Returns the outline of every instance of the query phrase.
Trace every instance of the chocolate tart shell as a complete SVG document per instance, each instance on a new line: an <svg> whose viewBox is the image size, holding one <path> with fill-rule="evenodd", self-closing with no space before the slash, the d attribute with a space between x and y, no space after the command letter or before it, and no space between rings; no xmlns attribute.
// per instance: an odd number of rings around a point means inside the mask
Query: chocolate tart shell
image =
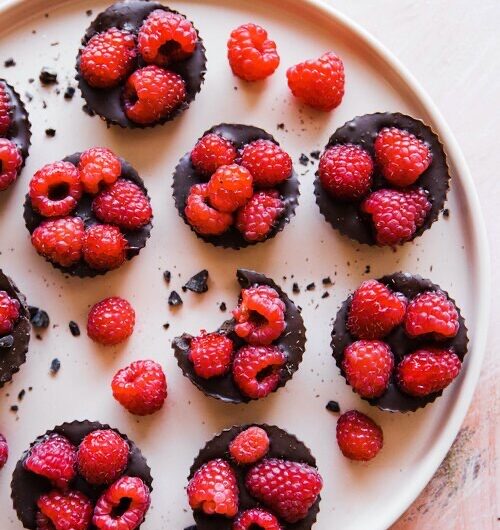
<svg viewBox="0 0 500 530"><path fill-rule="evenodd" d="M123 475L141 478L152 492L152 480L151 471L142 453L133 441L116 429L113 429L108 425L86 420L62 424L49 431L37 438L23 454L15 467L11 484L11 494L13 505L18 517L24 528L36 530L36 515L37 511L36 502L40 496L54 489L49 480L24 469L23 465L32 447L51 434L56 433L64 436L77 447L86 435L98 429L111 429L120 435L129 444L130 450L129 463ZM78 476L71 484L71 487L81 491L95 504L108 486L95 486L88 484L82 477ZM89 530L96 530L95 526L91 525Z"/></svg>
<svg viewBox="0 0 500 530"><path fill-rule="evenodd" d="M360 146L369 152L375 162L374 143L378 132L385 127L395 127L409 131L428 145L432 152L432 161L429 167L409 189L420 187L427 191L429 200L432 206L423 225L417 230L411 240L423 234L438 218L439 214L443 209L449 187L450 176L445 151L438 137L431 128L419 120L400 113L376 113L356 117L339 128L330 138L325 149L338 144L352 143ZM375 233L370 215L361 212L361 201L351 202L338 201L325 191L316 172L316 177L314 183L314 191L317 203L322 214L329 223L343 234L358 242L369 245L378 245L375 238ZM375 163L374 170L372 191L384 188L398 189L386 181Z"/></svg>
<svg viewBox="0 0 500 530"><path fill-rule="evenodd" d="M191 229L199 238L216 246L227 248L238 249L264 242L274 237L281 232L294 214L298 204L299 190L299 184L297 173L292 168L292 175L285 181L272 189L277 189L281 196L285 206L285 211L264 241L247 241L234 225L226 232L218 236L200 235L189 223L184 212L188 195L192 185L206 183L209 179L197 171L191 162L190 153L186 153L180 160L174 172L173 181L173 195L176 207L180 215ZM269 140L279 145L272 135L260 128L246 125L222 123L211 128L204 133L202 137L210 133L215 133L231 141L238 150L246 144L259 139Z"/></svg>
<svg viewBox="0 0 500 530"><path fill-rule="evenodd" d="M274 281L259 273L239 268L237 272L237 279L242 289L247 288L255 284L267 285L275 289L286 306L285 318L287 326L281 337L272 344L281 348L287 355L287 362L281 372L280 382L274 392L286 384L297 370L304 354L306 339L306 331L301 314L296 306ZM203 379L196 374L192 363L189 359L190 344L193 337L186 333L173 339L172 346L179 366L186 377L199 389L206 395L232 404L247 403L253 399L243 395L233 380L231 370L224 376ZM224 322L217 331L222 334L227 336L233 341L236 351L247 343L237 336L234 330L235 320L231 319Z"/></svg>
<svg viewBox="0 0 500 530"><path fill-rule="evenodd" d="M418 349L430 346L437 346L445 349L452 348L462 362L467 352L468 342L467 329L459 308L447 292L429 280L417 275L399 272L391 275L384 276L378 280L395 292L401 292L410 300L420 293L427 291L441 291L455 304L459 317L459 330L455 337L444 340L436 340L428 335L416 338L410 338L405 332L402 325L398 326L388 335L381 340L388 343L394 355L395 367L408 354ZM411 396L401 391L395 381L395 372L394 370L388 389L381 397L372 399L363 399L383 410L393 412L412 412L433 402L441 395L442 391L437 392L425 397L419 397ZM331 345L336 363L345 379L345 374L342 368L342 362L345 348L357 339L350 334L346 326L348 313L352 299L352 293L343 303L337 315L333 328Z"/></svg>

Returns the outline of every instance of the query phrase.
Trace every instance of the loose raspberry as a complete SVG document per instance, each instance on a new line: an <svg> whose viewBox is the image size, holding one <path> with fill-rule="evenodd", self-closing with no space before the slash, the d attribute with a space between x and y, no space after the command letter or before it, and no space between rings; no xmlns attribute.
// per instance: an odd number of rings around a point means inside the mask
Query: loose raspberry
<svg viewBox="0 0 500 530"><path fill-rule="evenodd" d="M236 476L230 465L225 461L221 459L215 459L205 464L196 471L187 488L187 492L190 506L194 510L200 510L209 515L217 514L231 518L235 516L238 512L238 497L239 493Z"/></svg>
<svg viewBox="0 0 500 530"><path fill-rule="evenodd" d="M129 366L117 372L112 381L112 389L114 398L132 414L143 416L153 414L161 409L167 396L167 385L166 378L161 366L157 363L151 360L132 362Z"/></svg>
<svg viewBox="0 0 500 530"><path fill-rule="evenodd" d="M407 131L392 127L382 129L378 134L374 146L376 159L384 176L391 184L402 187L412 185L429 166L432 160L432 155L428 146L414 135Z"/></svg>
<svg viewBox="0 0 500 530"><path fill-rule="evenodd" d="M259 508L254 508L242 512L236 519L233 525L233 530L283 530L283 529L276 517L269 512Z"/></svg>
<svg viewBox="0 0 500 530"><path fill-rule="evenodd" d="M196 144L191 153L191 161L193 165L198 171L207 176L212 175L219 167L232 164L235 160L237 156L237 151L231 141L217 134L209 133L202 137Z"/></svg>
<svg viewBox="0 0 500 530"><path fill-rule="evenodd" d="M238 464L245 465L252 464L263 458L268 453L270 444L269 438L265 430L257 426L252 426L241 432L234 438L229 447L229 451L232 457Z"/></svg>
<svg viewBox="0 0 500 530"><path fill-rule="evenodd" d="M33 208L46 217L54 217L67 215L76 207L78 200L82 197L83 190L78 169L69 162L60 161L46 165L35 173L30 183L29 190L29 194Z"/></svg>
<svg viewBox="0 0 500 530"><path fill-rule="evenodd" d="M236 227L243 235L247 241L262 241L267 237L285 210L285 206L279 194L276 190L263 191L256 192L248 202L237 212L236 223Z"/></svg>
<svg viewBox="0 0 500 530"><path fill-rule="evenodd" d="M280 59L276 47L276 43L268 38L267 31L260 26L252 23L248 23L240 26L231 32L230 38L227 43L229 64L234 74L244 80L249 81L253 81L262 80L273 74L280 64Z"/></svg>
<svg viewBox="0 0 500 530"><path fill-rule="evenodd" d="M141 125L152 124L165 118L181 105L186 100L186 89L184 79L177 74L154 65L150 65L134 72L128 79L123 92L123 98L126 116L132 121Z"/></svg>
<svg viewBox="0 0 500 530"><path fill-rule="evenodd" d="M236 164L226 165L218 168L209 181L207 190L210 205L220 212L231 213L241 207L252 197L253 191L253 181L252 176L246 168Z"/></svg>
<svg viewBox="0 0 500 530"><path fill-rule="evenodd" d="M64 267L69 267L82 259L83 251L83 244L85 233L84 224L82 219L78 217L65 217L58 219L43 221L33 232L31 238L32 243L38 253L52 262L60 265Z"/></svg>
<svg viewBox="0 0 500 530"><path fill-rule="evenodd" d="M6 189L17 179L19 171L23 162L23 160L17 145L13 142L5 138L0 138L0 192Z"/></svg>
<svg viewBox="0 0 500 530"><path fill-rule="evenodd" d="M191 187L189 195L186 202L185 213L187 219L189 223L199 234L208 235L219 235L227 231L230 227L233 221L232 215L226 213L220 212L213 208L208 203L208 184L199 184Z"/></svg>
<svg viewBox="0 0 500 530"><path fill-rule="evenodd" d="M305 518L317 499L323 486L322 478L316 469L306 464L279 459L271 458L256 464L249 472L245 480L246 487L251 495L268 507L281 518L288 523L294 523Z"/></svg>
<svg viewBox="0 0 500 530"><path fill-rule="evenodd" d="M9 296L9 294L5 291L0 290L0 337L7 334L11 333L20 314L20 304L18 300Z"/></svg>
<svg viewBox="0 0 500 530"><path fill-rule="evenodd" d="M6 438L1 434L0 435L0 470L4 467L7 462L9 454L8 445Z"/></svg>
<svg viewBox="0 0 500 530"><path fill-rule="evenodd" d="M125 260L128 243L126 239L117 227L110 225L94 225L86 230L83 245L83 258L91 268L98 270L109 270L117 268L122 265Z"/></svg>
<svg viewBox="0 0 500 530"><path fill-rule="evenodd" d="M418 295L409 303L404 324L406 332L412 337L428 334L433 334L437 339L454 337L458 333L459 327L458 313L454 304L443 291L428 291Z"/></svg>
<svg viewBox="0 0 500 530"><path fill-rule="evenodd" d="M99 530L134 530L140 526L144 520L150 505L150 491L147 485L138 477L134 477L124 476L107 489L97 502L94 512L92 522Z"/></svg>
<svg viewBox="0 0 500 530"><path fill-rule="evenodd" d="M46 494L42 495L37 501L37 505L40 511L36 516L37 530L87 530L90 525L92 517L92 503L84 494L78 491L72 491L65 494L54 490Z"/></svg>
<svg viewBox="0 0 500 530"><path fill-rule="evenodd" d="M382 189L371 193L362 204L362 211L372 216L376 236L376 240L379 245L389 245L393 246L411 240L418 228L422 226L431 208L426 192L422 189L407 191L400 191L388 189Z"/></svg>
<svg viewBox="0 0 500 530"><path fill-rule="evenodd" d="M334 52L329 52L322 55L320 58L303 62L289 68L287 72L288 85L294 96L298 98L310 106L323 111L330 111L339 106L342 100L344 93L345 78L343 62Z"/></svg>
<svg viewBox="0 0 500 530"><path fill-rule="evenodd" d="M195 49L198 37L196 31L191 22L182 15L160 9L152 11L143 24L139 31L138 40L138 45L139 51L146 62L156 64L160 66L166 66L172 62L185 59L192 55Z"/></svg>
<svg viewBox="0 0 500 530"><path fill-rule="evenodd" d="M290 177L292 173L292 161L289 155L279 146L270 140L260 139L246 145L241 152L241 165L248 169L252 175L256 186L270 187L278 185Z"/></svg>
<svg viewBox="0 0 500 530"><path fill-rule="evenodd" d="M127 76L134 66L137 53L135 46L135 38L133 34L123 29L111 28L106 31L93 36L82 51L80 58L80 71L84 79L92 86L98 88L110 88L116 86Z"/></svg>
<svg viewBox="0 0 500 530"><path fill-rule="evenodd" d="M104 345L116 345L128 339L133 333L135 322L135 311L128 301L119 297L109 297L95 304L90 310L88 315L87 330L88 336L94 341Z"/></svg>
<svg viewBox="0 0 500 530"><path fill-rule="evenodd" d="M255 345L268 345L280 337L286 327L285 316L286 306L275 289L266 285L257 285L241 291L241 301L238 307L233 311L233 315L236 321L235 330L236 334L250 344Z"/></svg>
<svg viewBox="0 0 500 530"><path fill-rule="evenodd" d="M79 163L80 178L84 189L87 193L95 194L99 192L103 185L111 185L117 180L121 173L121 164L120 160L110 149L99 147L95 147L82 152Z"/></svg>
<svg viewBox="0 0 500 530"><path fill-rule="evenodd" d="M49 479L56 487L65 490L76 475L76 449L69 440L62 436L54 433L49 435L35 445L30 451L24 462L24 468L31 472Z"/></svg>
<svg viewBox="0 0 500 530"><path fill-rule="evenodd" d="M336 434L339 447L344 456L352 460L363 461L368 461L374 458L382 448L383 444L383 433L381 428L370 418L361 412L354 410L350 410L340 416L337 423Z"/></svg>
<svg viewBox="0 0 500 530"><path fill-rule="evenodd" d="M272 346L244 346L236 354L233 364L233 377L236 384L242 393L250 399L259 399L265 397L276 389L280 381L283 368L286 362L286 355L278 347Z"/></svg>
<svg viewBox="0 0 500 530"><path fill-rule="evenodd" d="M360 339L375 339L382 338L390 333L395 327L403 322L405 316L407 301L405 297L400 293L394 293L386 286L376 280L367 280L360 285L353 295L349 309L347 321L347 326L351 334Z"/></svg>
<svg viewBox="0 0 500 530"><path fill-rule="evenodd" d="M216 333L207 333L203 330L200 336L193 338L190 345L189 358L194 365L194 369L197 375L205 379L224 375L229 371L233 355L233 341L226 336Z"/></svg>
<svg viewBox="0 0 500 530"><path fill-rule="evenodd" d="M6 136L10 128L12 116L11 115L12 110L10 98L8 94L4 84L0 81L0 137Z"/></svg>

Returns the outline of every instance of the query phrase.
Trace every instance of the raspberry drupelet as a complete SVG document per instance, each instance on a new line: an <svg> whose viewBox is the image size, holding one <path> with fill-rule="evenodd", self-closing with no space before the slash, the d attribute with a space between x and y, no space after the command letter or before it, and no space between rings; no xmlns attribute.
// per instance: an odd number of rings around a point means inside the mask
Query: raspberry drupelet
<svg viewBox="0 0 500 530"><path fill-rule="evenodd" d="M0 82L0 137L5 137L9 131L11 124L11 116L12 108L10 99L9 95L6 90L4 84Z"/></svg>
<svg viewBox="0 0 500 530"><path fill-rule="evenodd" d="M201 173L206 176L210 176L220 167L226 165L230 165L236 160L237 152L231 141L215 133L210 133L204 135L196 144L190 155L191 161L194 167Z"/></svg>
<svg viewBox="0 0 500 530"><path fill-rule="evenodd" d="M190 344L189 358L193 364L195 372L198 376L207 379L224 375L230 370L233 354L233 342L228 337L218 333L207 333L203 330L201 335L193 338Z"/></svg>
<svg viewBox="0 0 500 530"><path fill-rule="evenodd" d="M78 491L71 491L67 493L62 493L56 490L43 495L38 499L37 504L39 511L36 516L37 530L87 530L91 524L93 508L91 501L82 493Z"/></svg>
<svg viewBox="0 0 500 530"><path fill-rule="evenodd" d="M251 530L255 528L265 530L283 530L283 528L276 517L271 513L261 508L253 508L248 510L247 510L238 515L233 524L233 530Z"/></svg>
<svg viewBox="0 0 500 530"><path fill-rule="evenodd" d="M341 415L337 423L336 431L337 441L340 449L344 456L352 460L363 461L368 461L374 458L382 448L383 444L383 433L381 428L370 418L364 414L355 410L351 410Z"/></svg>
<svg viewBox="0 0 500 530"><path fill-rule="evenodd" d="M12 332L20 314L21 303L16 299L11 297L6 291L0 290L0 337L1 337Z"/></svg>
<svg viewBox="0 0 500 530"><path fill-rule="evenodd" d="M92 194L96 194L106 185L110 185L116 182L121 173L121 164L120 160L110 149L99 147L95 147L84 151L81 155L78 167L80 174L80 178L84 191Z"/></svg>
<svg viewBox="0 0 500 530"><path fill-rule="evenodd" d="M269 140L259 139L244 146L241 152L241 165L249 170L253 178L255 185L263 187L272 187L278 185L290 177L292 173L292 161L290 157L279 145Z"/></svg>
<svg viewBox="0 0 500 530"><path fill-rule="evenodd" d="M115 345L124 341L130 337L133 332L135 324L135 311L128 301L119 297L109 297L95 304L89 311L87 325L87 332L89 337L100 344L107 345Z"/></svg>
<svg viewBox="0 0 500 530"><path fill-rule="evenodd" d="M220 212L227 213L231 213L235 211L246 204L253 194L253 180L252 175L246 168L236 164L219 167L212 176L207 186L208 199L211 206Z"/></svg>
<svg viewBox="0 0 500 530"><path fill-rule="evenodd" d="M17 145L12 141L5 138L0 138L0 191L3 191L9 187L17 178L23 162L23 159Z"/></svg>
<svg viewBox="0 0 500 530"><path fill-rule="evenodd" d="M126 250L128 246L127 240L117 227L110 225L93 225L85 231L83 246L83 257L86 263L92 268L98 270L111 270L119 267L124 263L126 256Z"/></svg>
<svg viewBox="0 0 500 530"><path fill-rule="evenodd" d="M252 426L239 433L232 441L229 446L229 451L235 462L241 465L245 465L252 464L263 458L269 452L270 441L266 431L260 427L256 426Z"/></svg>
<svg viewBox="0 0 500 530"><path fill-rule="evenodd" d="M9 453L8 444L6 439L1 433L0 435L0 470L4 467L8 460Z"/></svg>
<svg viewBox="0 0 500 530"><path fill-rule="evenodd" d="M233 218L231 214L220 212L208 204L209 197L208 192L208 184L198 184L192 186L186 202L186 206L184 212L189 223L199 234L208 235L219 235L227 231L233 222Z"/></svg>

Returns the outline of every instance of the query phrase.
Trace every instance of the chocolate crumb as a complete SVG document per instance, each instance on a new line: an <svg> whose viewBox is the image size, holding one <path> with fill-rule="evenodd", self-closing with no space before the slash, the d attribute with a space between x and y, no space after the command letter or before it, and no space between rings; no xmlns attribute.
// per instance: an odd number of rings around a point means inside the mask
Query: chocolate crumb
<svg viewBox="0 0 500 530"><path fill-rule="evenodd" d="M369 274L371 272L371 268L370 265L366 265L365 270L365 274Z"/></svg>
<svg viewBox="0 0 500 530"><path fill-rule="evenodd" d="M340 412L340 408L339 403L333 400L332 400L328 402L326 406L326 409L331 412L338 413Z"/></svg>
<svg viewBox="0 0 500 530"><path fill-rule="evenodd" d="M313 282L311 283L306 286L306 290L309 291L311 291L315 289L315 283Z"/></svg>
<svg viewBox="0 0 500 530"><path fill-rule="evenodd" d="M49 128L45 130L45 132L46 136L54 138L56 134L56 130L52 128Z"/></svg>
<svg viewBox="0 0 500 530"><path fill-rule="evenodd" d="M93 117L95 116L95 112L92 110L88 104L84 104L82 107L83 112L85 112L88 116Z"/></svg>
<svg viewBox="0 0 500 530"><path fill-rule="evenodd" d="M10 408L11 411L14 412L18 412L19 408L17 405L12 405Z"/></svg>
<svg viewBox="0 0 500 530"><path fill-rule="evenodd" d="M50 46L53 47L58 46L59 44L59 42L57 41L55 41L51 43Z"/></svg>
<svg viewBox="0 0 500 530"><path fill-rule="evenodd" d="M324 299L330 296L329 292L325 291L322 295L321 298Z"/></svg>
<svg viewBox="0 0 500 530"><path fill-rule="evenodd" d="M309 162L309 158L303 153L302 153L299 158L299 163L304 166L307 166Z"/></svg>
<svg viewBox="0 0 500 530"><path fill-rule="evenodd" d="M166 283L169 284L171 280L171 272L167 270L166 269L163 273L163 277Z"/></svg>
<svg viewBox="0 0 500 530"><path fill-rule="evenodd" d="M225 312L227 310L227 306L225 302L221 302L219 306L220 311Z"/></svg>
<svg viewBox="0 0 500 530"><path fill-rule="evenodd" d="M47 312L37 307L33 306L29 306L29 311L31 324L36 328L41 329L45 329L49 326L50 322L49 316Z"/></svg>
<svg viewBox="0 0 500 530"><path fill-rule="evenodd" d="M449 209L448 210L447 208L443 210L443 217L445 218L449 218L450 214Z"/></svg>
<svg viewBox="0 0 500 530"><path fill-rule="evenodd" d="M33 84L35 80L34 78L29 78L28 81L29 84Z"/></svg>
<svg viewBox="0 0 500 530"><path fill-rule="evenodd" d="M166 330L168 330L170 326L170 325L169 323L165 323L164 325L163 323L163 328Z"/></svg>
<svg viewBox="0 0 500 530"><path fill-rule="evenodd" d="M56 375L59 371L61 367L61 363L59 359L56 358L52 360L50 367L50 372L52 375Z"/></svg>
<svg viewBox="0 0 500 530"><path fill-rule="evenodd" d="M319 150L315 150L315 151L310 152L310 157L316 160L319 160L321 153Z"/></svg>
<svg viewBox="0 0 500 530"><path fill-rule="evenodd" d="M49 85L58 84L57 73L56 71L52 69L47 67L43 67L40 73L39 78L40 81L42 85Z"/></svg>
<svg viewBox="0 0 500 530"><path fill-rule="evenodd" d="M294 282L292 288L292 292L296 294L300 293L300 289L298 283Z"/></svg>
<svg viewBox="0 0 500 530"><path fill-rule="evenodd" d="M186 284L182 287L183 291L189 290L196 293L205 293L208 289L207 281L209 276L208 270L204 269L190 278Z"/></svg>
<svg viewBox="0 0 500 530"><path fill-rule="evenodd" d="M18 394L18 400L21 401L24 397L26 393L26 390L22 389Z"/></svg>
<svg viewBox="0 0 500 530"><path fill-rule="evenodd" d="M47 108L47 104L45 100L43 100L42 103L42 108L45 109Z"/></svg>
<svg viewBox="0 0 500 530"><path fill-rule="evenodd" d="M69 327L71 334L75 337L80 336L81 332L79 327L77 323L73 321L70 321L69 323Z"/></svg>
<svg viewBox="0 0 500 530"><path fill-rule="evenodd" d="M37 333L35 336L37 340L41 340L39 341L43 340L42 336L41 335Z"/></svg>
<svg viewBox="0 0 500 530"><path fill-rule="evenodd" d="M285 124L283 123L278 123L277 125L277 129L280 130L284 130L285 128Z"/></svg>
<svg viewBox="0 0 500 530"><path fill-rule="evenodd" d="M68 86L65 91L64 94L64 99L69 100L71 100L74 96L76 90L74 87L70 86Z"/></svg>
<svg viewBox="0 0 500 530"><path fill-rule="evenodd" d="M175 290L171 292L169 296L168 301L169 306L174 307L175 307L179 306L183 304L183 302L179 294L178 294Z"/></svg>
<svg viewBox="0 0 500 530"><path fill-rule="evenodd" d="M16 66L16 63L14 59L12 58L8 58L8 59L4 61L4 67L7 68Z"/></svg>
<svg viewBox="0 0 500 530"><path fill-rule="evenodd" d="M92 16L93 12L92 9L87 9L89 10L85 10L87 11L85 12L87 16Z"/></svg>
<svg viewBox="0 0 500 530"><path fill-rule="evenodd" d="M332 285L332 281L330 277L329 276L322 279L322 284L325 286L330 286Z"/></svg>
<svg viewBox="0 0 500 530"><path fill-rule="evenodd" d="M5 349L10 348L13 346L14 342L14 337L11 335L7 335L1 338L0 339L0 349Z"/></svg>
<svg viewBox="0 0 500 530"><path fill-rule="evenodd" d="M29 92L26 91L25 94L26 99L30 102L33 100L33 95Z"/></svg>

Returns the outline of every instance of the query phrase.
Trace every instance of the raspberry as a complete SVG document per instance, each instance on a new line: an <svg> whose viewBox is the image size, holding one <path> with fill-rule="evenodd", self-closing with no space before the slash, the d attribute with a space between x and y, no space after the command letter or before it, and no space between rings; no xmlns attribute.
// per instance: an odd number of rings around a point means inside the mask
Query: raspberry
<svg viewBox="0 0 500 530"><path fill-rule="evenodd" d="M16 180L23 161L22 157L16 144L8 139L0 138L0 192L6 189Z"/></svg>
<svg viewBox="0 0 500 530"><path fill-rule="evenodd" d="M29 190L29 194L33 208L46 217L54 217L67 215L76 207L78 200L82 197L83 190L78 169L74 165L69 162L60 161L46 165L35 173L30 183Z"/></svg>
<svg viewBox="0 0 500 530"><path fill-rule="evenodd" d="M427 348L418 350L404 357L397 367L397 380L399 387L406 393L418 397L424 397L444 389L458 376L461 368L461 362L456 354L449 350L442 350L434 348Z"/></svg>
<svg viewBox="0 0 500 530"><path fill-rule="evenodd" d="M161 409L167 396L167 384L164 372L159 364L151 360L133 362L127 367L118 371L112 381L112 389L114 398L132 414L143 416L153 414Z"/></svg>
<svg viewBox="0 0 500 530"><path fill-rule="evenodd" d="M215 514L225 516L229 518L234 517L238 512L238 497L239 493L236 476L230 465L225 461L221 459L216 459L208 462L198 469L188 484L187 491L190 506L194 510L198 509L209 515Z"/></svg>
<svg viewBox="0 0 500 530"><path fill-rule="evenodd" d="M64 437L58 434L50 434L33 446L24 462L24 468L38 475L40 475L48 479L57 487L64 490L76 476L76 448Z"/></svg>
<svg viewBox="0 0 500 530"><path fill-rule="evenodd" d="M37 530L87 530L90 525L92 517L92 503L84 494L78 491L71 491L65 494L54 490L46 494L42 495L37 501L37 505L40 511L36 516Z"/></svg>
<svg viewBox="0 0 500 530"><path fill-rule="evenodd" d="M409 241L423 224L431 207L425 191L419 188L413 191L400 191L388 189L382 189L372 193L362 204L362 211L373 216L372 217L376 235L376 240L379 245L394 245Z"/></svg>
<svg viewBox="0 0 500 530"><path fill-rule="evenodd" d="M241 152L241 165L248 169L253 177L255 185L259 186L268 187L276 186L291 176L292 170L292 161L290 157L280 146L269 140L260 139L246 145Z"/></svg>
<svg viewBox="0 0 500 530"><path fill-rule="evenodd" d="M233 364L233 377L236 384L242 393L250 399L259 399L265 397L276 389L280 381L283 368L286 362L286 356L278 347L272 346L244 346L236 354Z"/></svg>
<svg viewBox="0 0 500 530"><path fill-rule="evenodd" d="M128 301L119 297L109 297L95 304L89 311L87 325L87 334L94 341L104 345L116 345L128 339L133 333L135 322L135 311Z"/></svg>
<svg viewBox="0 0 500 530"><path fill-rule="evenodd" d="M91 268L98 270L109 270L117 268L122 265L125 260L128 243L126 239L117 227L110 225L94 225L86 230L83 245L83 255L84 259Z"/></svg>
<svg viewBox="0 0 500 530"><path fill-rule="evenodd" d="M85 233L83 220L78 217L66 217L58 219L43 221L33 232L31 238L32 243L38 253L52 262L60 265L64 267L68 267L76 263L82 258L84 237Z"/></svg>
<svg viewBox="0 0 500 530"><path fill-rule="evenodd" d="M119 434L112 430L108 429L106 430L97 430L92 432L85 437L80 444L77 454L77 462L79 474L89 483L95 485L109 485L120 477L127 467L129 455L129 448L128 444Z"/></svg>
<svg viewBox="0 0 500 530"><path fill-rule="evenodd" d="M233 459L239 464L245 465L254 463L263 458L268 453L270 444L269 438L265 430L256 426L252 426L241 432L234 438L229 447L229 451Z"/></svg>
<svg viewBox="0 0 500 530"><path fill-rule="evenodd" d="M339 106L342 100L344 93L345 78L343 62L334 52L329 52L322 55L320 58L303 62L289 68L287 72L288 85L293 95L312 107L324 111L330 111Z"/></svg>
<svg viewBox="0 0 500 530"><path fill-rule="evenodd" d="M12 111L10 98L8 94L4 84L0 81L0 137L6 136L10 128L11 122L11 113Z"/></svg>
<svg viewBox="0 0 500 530"><path fill-rule="evenodd" d="M99 220L106 223L115 224L124 229L129 230L136 230L146 225L151 221L152 215L152 209L149 199L140 187L131 181L125 179L121 179L99 193L99 195L93 200L92 208Z"/></svg>
<svg viewBox="0 0 500 530"><path fill-rule="evenodd" d="M383 342L375 340L360 340L351 344L345 349L342 363L342 367L345 373L347 381L360 396L366 398L373 398L381 396L387 389L394 364L394 360L393 355L388 345Z"/></svg>
<svg viewBox="0 0 500 530"><path fill-rule="evenodd" d="M398 129L394 128L384 128L378 134L374 144L375 154L376 159L384 176L391 184L402 187L412 185L429 166L432 160L432 155L428 146L422 141L408 131Z"/></svg>
<svg viewBox="0 0 500 530"><path fill-rule="evenodd" d="M111 28L106 31L93 36L82 51L80 58L80 72L89 85L98 88L110 88L119 84L128 74L134 66L136 57L135 39L133 34L126 30L114 28Z"/></svg>
<svg viewBox="0 0 500 530"><path fill-rule="evenodd" d="M0 337L7 334L11 333L18 318L20 313L20 304L18 300L13 298L5 291L0 290Z"/></svg>
<svg viewBox="0 0 500 530"><path fill-rule="evenodd" d="M237 156L237 152L231 141L217 134L209 133L202 137L196 144L191 153L191 161L193 165L198 171L207 176L212 175L220 166L233 164Z"/></svg>
<svg viewBox="0 0 500 530"><path fill-rule="evenodd" d="M121 164L120 160L110 149L99 147L95 147L82 152L78 167L80 173L80 177L84 190L88 193L94 194L98 193L102 186L112 184L117 180L121 173Z"/></svg>
<svg viewBox="0 0 500 530"><path fill-rule="evenodd" d="M6 439L1 433L0 436L0 470L4 467L8 459L9 452L8 448L8 444Z"/></svg>
<svg viewBox="0 0 500 530"><path fill-rule="evenodd" d="M233 219L230 214L217 211L208 204L208 184L199 184L191 187L189 195L186 202L185 213L187 219L189 223L199 234L208 235L219 235L227 231L232 223Z"/></svg>
<svg viewBox="0 0 500 530"><path fill-rule="evenodd" d="M285 206L279 194L276 190L263 191L256 192L248 202L237 212L236 223L236 227L243 235L246 240L251 241L261 241L265 239L274 227L277 221L285 211Z"/></svg>
<svg viewBox="0 0 500 530"><path fill-rule="evenodd" d="M126 114L129 119L137 124L146 125L154 123L166 117L183 103L186 98L186 89L184 79L179 74L151 65L135 71L128 79L123 92L123 98Z"/></svg>
<svg viewBox="0 0 500 530"><path fill-rule="evenodd" d="M404 324L406 332L412 337L428 334L434 334L436 339L453 337L458 333L459 327L458 313L453 302L449 300L444 292L440 291L428 291L418 295L409 303Z"/></svg>
<svg viewBox="0 0 500 530"><path fill-rule="evenodd" d="M216 210L226 213L231 213L241 207L252 197L253 191L253 181L252 176L248 170L243 167L236 164L220 166L212 176L207 187L209 202Z"/></svg>
<svg viewBox="0 0 500 530"><path fill-rule="evenodd" d="M133 530L139 527L143 522L150 505L150 491L147 485L138 477L123 476L105 491L98 501L95 508L92 522L99 530Z"/></svg>
<svg viewBox="0 0 500 530"><path fill-rule="evenodd" d="M233 311L233 315L236 321L235 330L236 334L250 344L255 345L268 345L280 337L286 327L285 316L286 306L275 289L266 285L257 285L241 291L241 301L238 307Z"/></svg>
<svg viewBox="0 0 500 530"><path fill-rule="evenodd" d="M368 461L374 458L382 448L383 444L383 433L381 428L370 418L361 412L354 410L350 410L341 415L337 423L336 431L337 441L340 449L344 456L352 460L363 461Z"/></svg>
<svg viewBox="0 0 500 530"><path fill-rule="evenodd" d="M245 511L238 515L233 525L233 530L283 530L283 529L276 517L269 512L259 508L254 508Z"/></svg>
<svg viewBox="0 0 500 530"><path fill-rule="evenodd" d="M273 74L280 64L280 58L276 49L276 43L268 38L267 31L260 26L252 23L248 23L240 26L231 32L230 38L227 43L229 64L234 74L244 80L249 81L253 81L262 80Z"/></svg>
<svg viewBox="0 0 500 530"><path fill-rule="evenodd" d="M193 338L190 345L189 358L194 365L194 369L197 375L205 379L224 375L229 371L233 355L233 342L226 336L216 333L212 333L208 334L203 330L200 336Z"/></svg>
<svg viewBox="0 0 500 530"><path fill-rule="evenodd" d="M165 66L174 61L180 61L192 55L195 49L198 36L191 22L181 15L161 9L157 9L151 12L140 28L138 38L138 49L144 59L147 63L154 63L160 66Z"/></svg>
<svg viewBox="0 0 500 530"><path fill-rule="evenodd" d="M400 293L394 293L386 286L376 280L367 280L361 284L359 288L353 294L349 309L347 321L347 326L351 334L362 339L376 339L381 338L389 334L393 328L402 323L405 316L407 301L405 297Z"/></svg>
<svg viewBox="0 0 500 530"><path fill-rule="evenodd" d="M246 476L245 483L250 494L269 508L287 523L294 523L306 517L310 509L316 501L323 486L323 481L317 470L309 465L275 458L264 460L253 467Z"/></svg>

